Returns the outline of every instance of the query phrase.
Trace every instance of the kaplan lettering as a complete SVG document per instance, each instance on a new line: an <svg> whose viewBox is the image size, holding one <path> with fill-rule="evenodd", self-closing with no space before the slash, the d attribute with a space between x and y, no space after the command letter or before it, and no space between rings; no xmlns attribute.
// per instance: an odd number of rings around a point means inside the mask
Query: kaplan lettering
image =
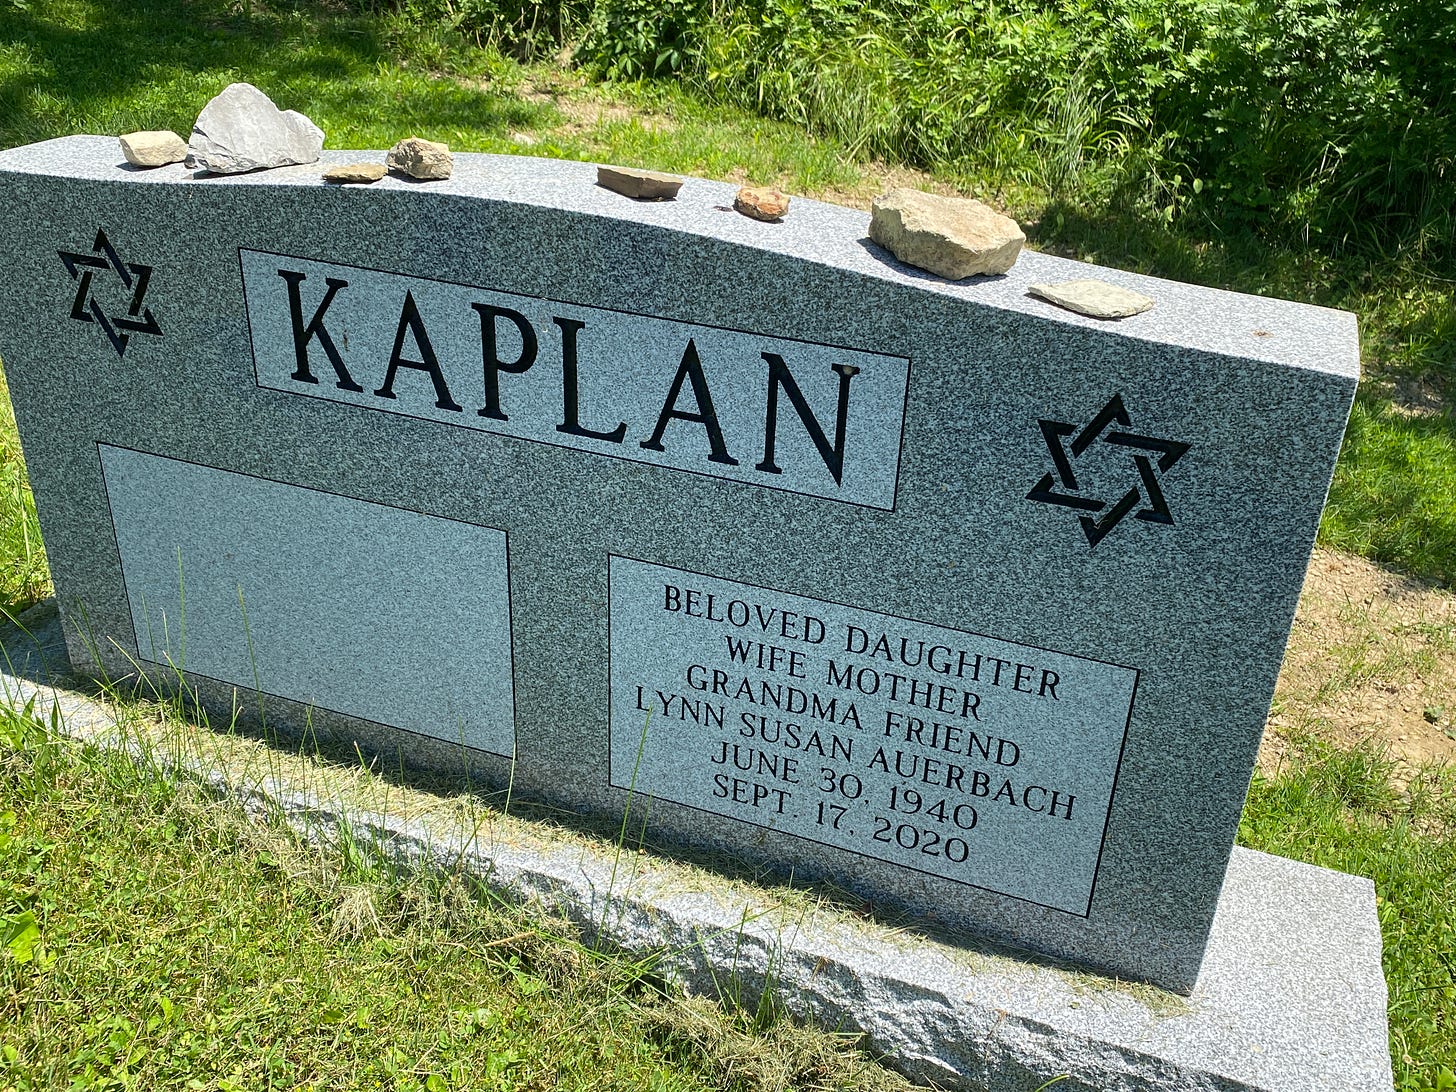
<svg viewBox="0 0 1456 1092"><path fill-rule="evenodd" d="M552 301L426 279L243 251L242 259L259 385L487 431L882 508L892 507L909 364L903 358Z"/></svg>

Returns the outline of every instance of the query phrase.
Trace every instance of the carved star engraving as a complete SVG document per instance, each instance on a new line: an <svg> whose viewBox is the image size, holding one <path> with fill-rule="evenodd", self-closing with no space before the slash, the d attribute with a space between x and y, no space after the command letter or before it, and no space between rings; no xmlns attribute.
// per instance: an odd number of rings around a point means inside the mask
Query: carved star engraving
<svg viewBox="0 0 1456 1092"><path fill-rule="evenodd" d="M1092 420L1079 430L1072 424L1042 419L1038 421L1055 469L1044 476L1027 495L1027 499L1063 506L1086 513L1078 518L1090 548L1095 548L1129 513L1146 522L1169 525L1174 523L1159 479L1189 450L1189 444L1124 431L1132 425L1120 395L1114 395ZM1125 450L1137 474L1135 483L1114 502L1081 493L1074 465L1096 442Z"/></svg>
<svg viewBox="0 0 1456 1092"><path fill-rule="evenodd" d="M57 253L73 280L77 281L77 291L70 314L71 319L99 324L120 357L124 355L130 336L134 333L162 336L162 331L149 309L144 307L144 300L153 270L150 266L122 262L103 230L98 230L92 253L88 254L63 251ZM120 280L122 286L130 294L125 314L109 314L97 300L93 291L93 280L98 273L105 275L108 271Z"/></svg>

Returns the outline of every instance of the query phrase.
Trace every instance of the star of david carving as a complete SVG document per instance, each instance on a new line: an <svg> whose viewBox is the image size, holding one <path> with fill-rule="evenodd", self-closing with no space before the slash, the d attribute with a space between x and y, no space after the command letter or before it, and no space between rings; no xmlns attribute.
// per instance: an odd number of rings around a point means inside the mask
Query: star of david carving
<svg viewBox="0 0 1456 1092"><path fill-rule="evenodd" d="M70 315L72 319L99 324L119 356L123 356L131 334L138 333L159 336L163 333L149 308L144 307L144 300L153 270L150 266L122 262L103 230L98 231L91 254L57 251L66 269L78 286ZM114 275L130 295L125 314L108 313L97 300L93 291L93 279L99 274L109 281L108 273Z"/></svg>
<svg viewBox="0 0 1456 1092"><path fill-rule="evenodd" d="M1148 523L1170 525L1174 523L1159 479L1189 450L1189 444L1128 432L1132 425L1120 395L1115 395L1080 431L1075 424L1039 419L1041 429L1055 468L1041 479L1027 495L1027 499L1063 506L1085 513L1078 520L1091 548L1095 548L1128 514ZM1128 474L1137 473L1130 488L1114 501L1082 493L1075 471L1075 461L1097 442L1125 450L1129 458Z"/></svg>

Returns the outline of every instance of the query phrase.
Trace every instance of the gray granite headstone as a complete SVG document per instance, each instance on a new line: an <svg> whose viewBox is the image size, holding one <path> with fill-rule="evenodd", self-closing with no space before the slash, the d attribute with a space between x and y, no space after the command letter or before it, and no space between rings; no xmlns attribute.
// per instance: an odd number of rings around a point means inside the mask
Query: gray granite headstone
<svg viewBox="0 0 1456 1092"><path fill-rule="evenodd" d="M951 283L901 265L866 238L866 214L799 199L781 224L733 214L731 186L689 179L674 202L638 203L596 185L590 164L460 154L450 181L423 185L391 177L367 189L327 187L320 172L359 153L328 153L320 165L225 178L127 168L111 139L75 137L0 153L0 341L75 666L85 671L178 670L221 703L256 687L275 721L309 722L438 763L465 758L517 791L609 815L642 798L658 833L833 882L928 921L1188 993L1196 984L1269 701L1358 375L1356 322L1346 313L1181 285L1027 252L1008 275ZM1029 285L1091 276L1155 297L1152 311L1109 325L1028 296Z"/></svg>

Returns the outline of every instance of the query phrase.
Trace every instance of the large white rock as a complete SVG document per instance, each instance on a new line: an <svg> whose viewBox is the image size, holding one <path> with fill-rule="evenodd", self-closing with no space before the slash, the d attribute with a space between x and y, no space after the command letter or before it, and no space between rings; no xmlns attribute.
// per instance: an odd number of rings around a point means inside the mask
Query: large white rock
<svg viewBox="0 0 1456 1092"><path fill-rule="evenodd" d="M281 111L268 96L251 84L236 83L229 86L205 106L195 122L189 143L189 162L194 166L217 173L238 173L287 165L313 163L319 159L324 140L324 132L304 115L296 111Z"/></svg>

